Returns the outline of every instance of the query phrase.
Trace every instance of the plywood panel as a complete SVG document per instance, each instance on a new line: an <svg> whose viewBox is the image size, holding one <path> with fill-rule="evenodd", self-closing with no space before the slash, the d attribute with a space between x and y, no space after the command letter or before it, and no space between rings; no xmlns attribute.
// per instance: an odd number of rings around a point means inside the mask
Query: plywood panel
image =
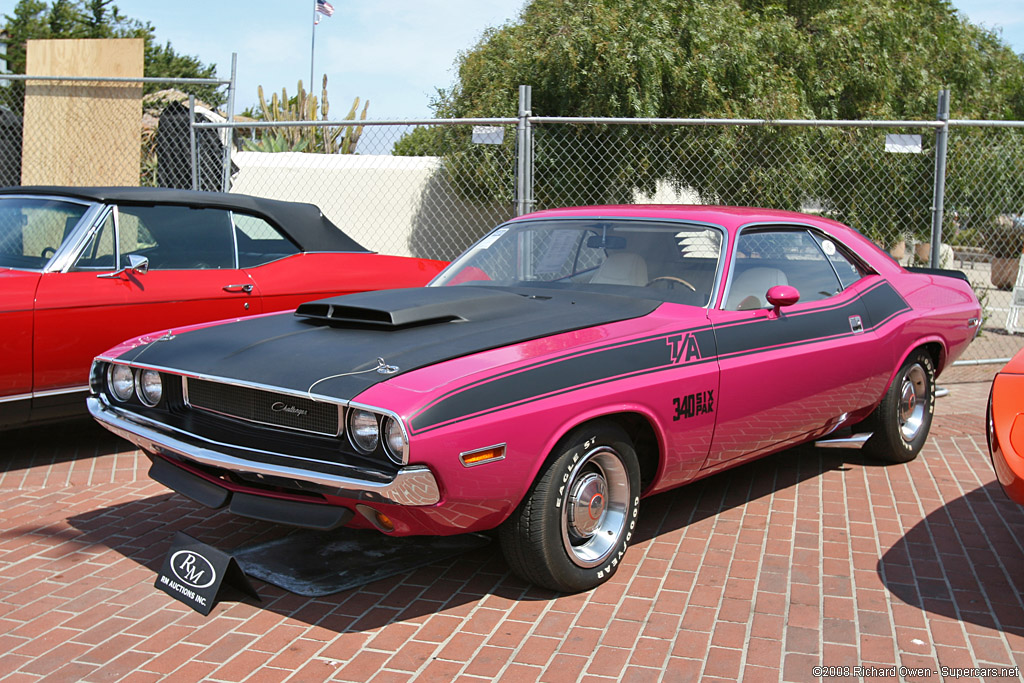
<svg viewBox="0 0 1024 683"><path fill-rule="evenodd" d="M140 173L142 83L30 81L26 83L22 168L22 184L87 185L138 185ZM144 64L142 39L61 39L28 41L26 73L30 75L80 77L142 77Z"/></svg>

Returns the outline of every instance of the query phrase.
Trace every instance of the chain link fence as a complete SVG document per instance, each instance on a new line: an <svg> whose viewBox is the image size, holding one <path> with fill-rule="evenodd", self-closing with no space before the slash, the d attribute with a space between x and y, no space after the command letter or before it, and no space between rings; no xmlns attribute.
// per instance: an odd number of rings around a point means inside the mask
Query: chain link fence
<svg viewBox="0 0 1024 683"><path fill-rule="evenodd" d="M234 81L202 78L108 78L6 75L0 76L0 183L4 186L31 185L136 185L186 188L194 186L193 154L197 141L192 140L189 97L175 88L194 86L217 91L231 103ZM222 190L230 162L218 131L206 132L215 138L197 168L203 190ZM225 117L199 102L190 106L194 121L226 121Z"/></svg>
<svg viewBox="0 0 1024 683"><path fill-rule="evenodd" d="M235 192L316 204L338 227L365 246L379 252L451 260L483 234L514 215L515 159L513 119L481 119L441 121L296 122L287 124L239 123L232 126L244 151L267 146L265 141L289 129L302 131L311 144L346 128L352 144L350 154L314 154L292 151L277 152L241 151L232 154L235 166L230 189ZM395 144L410 135L428 138L430 155L400 156L392 154ZM225 128L225 124L197 124L197 130L206 133Z"/></svg>
<svg viewBox="0 0 1024 683"><path fill-rule="evenodd" d="M315 204L344 231L369 248L386 253L451 259L497 224L520 212L557 206L617 203L706 203L780 208L825 215L858 229L906 265L936 265L965 271L986 309L983 336L969 351L968 360L1002 360L1024 346L1024 274L1019 263L1024 237L1024 123L963 121L869 122L588 119L530 116L527 88L517 118L403 121L231 122L184 100L145 111L138 177L139 184L231 191ZM0 183L23 185L24 136L16 87L0 88ZM314 153L317 140L344 140L345 154ZM59 149L59 156L76 159L80 149ZM110 126L127 126L129 122L111 117ZM932 245L934 228L942 231Z"/></svg>
<svg viewBox="0 0 1024 683"><path fill-rule="evenodd" d="M906 266L931 266L933 229L939 206L943 206L936 266L964 271L986 309L982 338L969 349L966 360L1002 361L1024 346L1024 271L1020 263L1024 237L1024 127L1018 122L950 121L942 195L935 194L938 138L945 122L805 122L655 120L651 121L533 118L533 207L627 203L684 203L763 206L824 215L856 228Z"/></svg>

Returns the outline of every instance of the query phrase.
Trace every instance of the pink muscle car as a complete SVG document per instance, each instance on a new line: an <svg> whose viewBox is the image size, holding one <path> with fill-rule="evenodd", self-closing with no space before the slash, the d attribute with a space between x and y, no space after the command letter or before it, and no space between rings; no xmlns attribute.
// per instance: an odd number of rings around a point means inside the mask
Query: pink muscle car
<svg viewBox="0 0 1024 683"><path fill-rule="evenodd" d="M93 366L90 411L104 426L141 446L152 457L151 477L199 502L247 516L313 528L373 527L388 535L446 534L497 529L508 566L531 582L561 591L587 590L613 575L630 542L642 498L788 447L813 440L863 446L882 461L905 462L917 456L930 430L936 378L973 340L980 322L979 303L965 279L952 271L906 271L857 232L816 216L758 209L672 206L604 206L541 211L505 223L483 238L424 288L357 294L302 304L295 312L133 339L101 355Z"/></svg>

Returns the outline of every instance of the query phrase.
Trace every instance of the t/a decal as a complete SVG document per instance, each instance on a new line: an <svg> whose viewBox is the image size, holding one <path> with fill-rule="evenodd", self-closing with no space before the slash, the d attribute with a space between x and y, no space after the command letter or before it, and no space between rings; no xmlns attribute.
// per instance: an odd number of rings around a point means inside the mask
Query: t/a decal
<svg viewBox="0 0 1024 683"><path fill-rule="evenodd" d="M708 390L673 399L674 412L673 421L677 421L683 418L689 418L713 412L714 408L714 401L713 390Z"/></svg>
<svg viewBox="0 0 1024 683"><path fill-rule="evenodd" d="M665 340L670 350L671 362L675 364L682 362L687 362L701 359L700 350L696 339L694 335L689 333L670 336Z"/></svg>

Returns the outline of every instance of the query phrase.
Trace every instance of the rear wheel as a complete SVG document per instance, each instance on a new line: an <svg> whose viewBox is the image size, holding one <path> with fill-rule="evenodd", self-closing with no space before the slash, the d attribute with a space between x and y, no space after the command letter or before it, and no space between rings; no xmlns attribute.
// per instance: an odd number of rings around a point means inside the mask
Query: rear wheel
<svg viewBox="0 0 1024 683"><path fill-rule="evenodd" d="M639 504L639 464L629 436L618 425L608 422L595 422L577 429L568 435L519 506L501 528L501 546L510 568L525 580L557 591L574 592L590 589L604 582L616 571L634 532Z"/></svg>
<svg viewBox="0 0 1024 683"><path fill-rule="evenodd" d="M875 431L865 446L871 456L887 462L899 463L911 461L918 455L928 436L934 410L935 392L934 378L935 374L934 365L929 354L922 350L917 350L905 361L872 417Z"/></svg>

